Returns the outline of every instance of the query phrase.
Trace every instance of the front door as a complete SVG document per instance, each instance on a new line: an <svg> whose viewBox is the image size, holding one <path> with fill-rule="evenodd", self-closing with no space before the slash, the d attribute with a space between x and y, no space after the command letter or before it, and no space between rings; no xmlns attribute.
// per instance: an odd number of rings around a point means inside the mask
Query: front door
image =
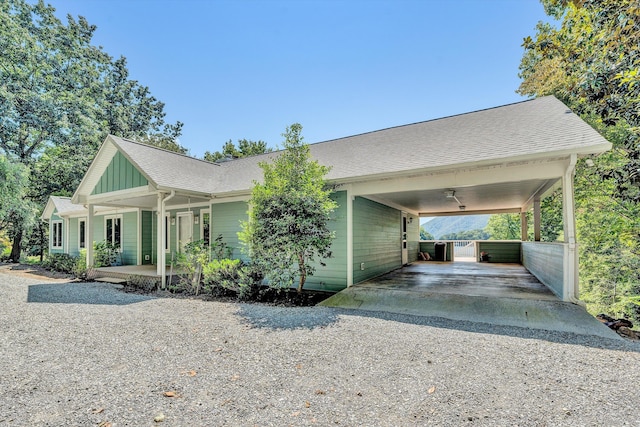
<svg viewBox="0 0 640 427"><path fill-rule="evenodd" d="M192 212L184 212L182 213L178 213L177 218L177 231L178 249L180 252L184 252L185 246L193 240L193 216Z"/></svg>
<svg viewBox="0 0 640 427"><path fill-rule="evenodd" d="M407 235L407 214L403 212L402 215L401 236L402 244L401 249L402 265L408 264L408 258Z"/></svg>

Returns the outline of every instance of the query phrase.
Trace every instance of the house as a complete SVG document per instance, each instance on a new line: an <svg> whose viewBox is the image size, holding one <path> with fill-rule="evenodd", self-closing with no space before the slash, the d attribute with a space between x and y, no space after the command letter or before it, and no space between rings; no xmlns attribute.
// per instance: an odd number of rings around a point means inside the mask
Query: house
<svg viewBox="0 0 640 427"><path fill-rule="evenodd" d="M307 287L335 291L393 270L417 260L418 252L428 243L419 241L419 217L424 216L519 212L524 220L526 211L533 209L536 241L540 235L540 200L560 185L563 191L564 238L562 243L526 242L527 223L523 220L523 242L505 242L527 268L564 300L571 301L577 298L577 259L573 196L573 176L577 160L581 157L603 153L612 145L553 96L548 96L522 102L439 119L390 128L310 145L312 158L332 168L326 178L338 188L333 196L339 205L332 226L337 235L331 249L334 256L307 281ZM105 140L72 198L51 197L42 218L50 223L50 251L77 254L84 246L89 266L93 259L92 242L107 240L121 247L122 263L133 265L153 264L164 282L171 256L195 239L211 239L221 235L224 242L232 248L234 257L242 257L237 234L247 214L252 182L263 178L259 164L278 156L277 152L215 164L110 135Z"/></svg>

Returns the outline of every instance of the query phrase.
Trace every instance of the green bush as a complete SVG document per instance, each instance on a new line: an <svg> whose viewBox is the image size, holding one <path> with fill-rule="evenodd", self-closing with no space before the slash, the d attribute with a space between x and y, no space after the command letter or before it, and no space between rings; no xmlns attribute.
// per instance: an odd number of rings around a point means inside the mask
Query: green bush
<svg viewBox="0 0 640 427"><path fill-rule="evenodd" d="M60 272L68 274L75 274L77 263L79 257L72 256L68 254L64 253L54 253L49 255L42 263L43 267L48 269L54 271Z"/></svg>
<svg viewBox="0 0 640 427"><path fill-rule="evenodd" d="M105 240L105 241L94 243L94 267L98 268L101 267L108 267L113 265L116 263L119 250L118 246L111 243Z"/></svg>
<svg viewBox="0 0 640 427"><path fill-rule="evenodd" d="M204 266L203 271L204 288L206 292L214 294L220 289L230 290L236 293L239 299L244 300L249 299L257 295L263 277L250 265L244 264L241 260L235 259L215 259Z"/></svg>

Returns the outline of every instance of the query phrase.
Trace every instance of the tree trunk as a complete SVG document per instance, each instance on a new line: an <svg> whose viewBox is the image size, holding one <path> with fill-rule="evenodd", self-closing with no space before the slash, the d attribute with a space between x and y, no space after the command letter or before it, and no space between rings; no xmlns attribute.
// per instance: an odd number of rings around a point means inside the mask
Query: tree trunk
<svg viewBox="0 0 640 427"><path fill-rule="evenodd" d="M20 261L21 247L22 238L23 234L22 230L16 232L13 239L12 249L9 258L12 262L17 263Z"/></svg>
<svg viewBox="0 0 640 427"><path fill-rule="evenodd" d="M44 248L45 242L45 238L44 227L41 221L39 223L39 255L40 263L44 262L43 261Z"/></svg>
<svg viewBox="0 0 640 427"><path fill-rule="evenodd" d="M306 271L304 262L304 258L302 255L298 255L299 267L300 276L299 283L297 289L297 293L301 293L306 280Z"/></svg>

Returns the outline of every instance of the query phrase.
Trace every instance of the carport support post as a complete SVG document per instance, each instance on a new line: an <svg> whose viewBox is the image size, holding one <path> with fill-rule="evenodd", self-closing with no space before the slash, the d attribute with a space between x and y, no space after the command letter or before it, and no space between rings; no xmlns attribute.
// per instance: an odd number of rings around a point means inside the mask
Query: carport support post
<svg viewBox="0 0 640 427"><path fill-rule="evenodd" d="M86 266L89 268L93 266L94 259L93 252L93 225L94 209L94 205L88 203L87 208L88 211L85 226L85 234L86 256Z"/></svg>
<svg viewBox="0 0 640 427"><path fill-rule="evenodd" d="M527 216L527 212L528 211L524 210L520 212L521 220L521 240L523 241L527 241L528 239L528 227Z"/></svg>
<svg viewBox="0 0 640 427"><path fill-rule="evenodd" d="M354 197L351 189L348 185L346 192L347 205L346 206L347 235L347 252L346 256L347 260L347 284L346 282L347 287L352 286L353 284L354 267L353 262L353 201Z"/></svg>
<svg viewBox="0 0 640 427"><path fill-rule="evenodd" d="M166 286L166 268L165 264L166 260L165 255L165 249L166 245L165 240L166 233L165 206L163 201L164 193L159 192L157 198L157 240L157 275L161 276L161 287L163 290Z"/></svg>
<svg viewBox="0 0 640 427"><path fill-rule="evenodd" d="M538 242L541 241L541 199L535 196L533 206L534 228L534 241Z"/></svg>
<svg viewBox="0 0 640 427"><path fill-rule="evenodd" d="M573 183L577 158L577 154L572 154L570 160L569 164L562 179L563 215L564 237L565 244L568 246L567 257L565 261L564 293L563 298L566 301L570 301L578 303L579 294L578 289L578 259L576 233L574 195L574 183Z"/></svg>

